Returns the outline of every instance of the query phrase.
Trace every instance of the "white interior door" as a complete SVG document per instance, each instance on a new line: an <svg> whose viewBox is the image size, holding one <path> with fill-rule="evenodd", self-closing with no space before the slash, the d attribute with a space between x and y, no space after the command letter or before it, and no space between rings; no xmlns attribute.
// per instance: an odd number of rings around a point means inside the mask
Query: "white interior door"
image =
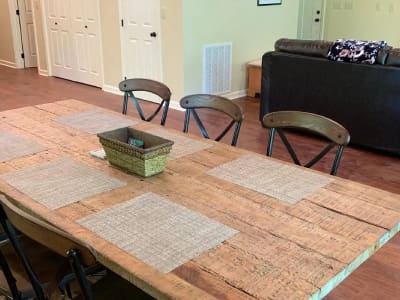
<svg viewBox="0 0 400 300"><path fill-rule="evenodd" d="M75 62L76 60L70 32L70 1L58 0L47 0L46 2L47 22L50 56L52 71L53 76L74 80L74 71L76 68Z"/></svg>
<svg viewBox="0 0 400 300"><path fill-rule="evenodd" d="M83 1L79 0L70 0L71 4L71 31L72 39L76 54L76 71L77 81L83 82L95 86L101 86L102 81L101 74L101 55L100 30L98 12L98 0L87 0Z"/></svg>
<svg viewBox="0 0 400 300"><path fill-rule="evenodd" d="M101 54L101 46L99 34L99 21L98 0L87 0L83 1L73 0L46 0L46 7L49 43L52 71L52 75L55 76L96 86L102 86Z"/></svg>
<svg viewBox="0 0 400 300"><path fill-rule="evenodd" d="M121 30L122 64L123 76L129 78L147 78L160 81L162 80L161 64L160 9L160 0L120 0Z"/></svg>
<svg viewBox="0 0 400 300"><path fill-rule="evenodd" d="M317 40L323 38L323 32L322 34L323 24L324 0L301 0L299 6L299 19L298 38L303 39Z"/></svg>
<svg viewBox="0 0 400 300"><path fill-rule="evenodd" d="M18 0L18 6L20 17L20 22L21 34L23 49L25 63L25 67L37 67L37 58L35 38L33 19L32 8L32 4L30 0Z"/></svg>

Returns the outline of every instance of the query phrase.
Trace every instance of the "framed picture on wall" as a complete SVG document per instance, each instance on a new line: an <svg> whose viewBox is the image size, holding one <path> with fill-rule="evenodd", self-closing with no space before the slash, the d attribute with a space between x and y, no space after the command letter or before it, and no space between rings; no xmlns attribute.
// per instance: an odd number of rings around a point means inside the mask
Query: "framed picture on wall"
<svg viewBox="0 0 400 300"><path fill-rule="evenodd" d="M282 4L282 0L257 0L257 4L258 6L271 5L278 5Z"/></svg>

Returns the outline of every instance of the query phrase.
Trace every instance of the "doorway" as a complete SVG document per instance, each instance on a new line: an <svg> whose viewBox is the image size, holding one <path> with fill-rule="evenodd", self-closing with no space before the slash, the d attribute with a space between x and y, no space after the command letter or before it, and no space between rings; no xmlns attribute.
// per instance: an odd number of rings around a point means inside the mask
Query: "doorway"
<svg viewBox="0 0 400 300"><path fill-rule="evenodd" d="M15 59L15 68L26 68L37 67L37 56L35 32L35 28L33 20L32 3L30 0L8 0L8 3L11 20L11 26Z"/></svg>
<svg viewBox="0 0 400 300"><path fill-rule="evenodd" d="M121 38L122 62L122 67L123 77L128 78L145 78L162 81L161 48L160 0L120 0Z"/></svg>
<svg viewBox="0 0 400 300"><path fill-rule="evenodd" d="M299 14L298 33L297 37L300 39L312 40L316 40L323 39L323 29L325 1L323 0L300 0L299 5Z"/></svg>

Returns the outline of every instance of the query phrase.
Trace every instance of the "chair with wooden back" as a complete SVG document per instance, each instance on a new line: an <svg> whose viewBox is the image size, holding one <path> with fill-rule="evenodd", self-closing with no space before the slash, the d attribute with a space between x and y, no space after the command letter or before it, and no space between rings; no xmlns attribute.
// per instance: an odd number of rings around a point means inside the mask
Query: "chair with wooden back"
<svg viewBox="0 0 400 300"><path fill-rule="evenodd" d="M10 241L28 276L37 299L49 299L45 291L30 262L31 258L26 255L26 251L21 245L18 238L15 233L15 229L19 230L22 234L53 251L68 260L81 290L81 297L86 300L99 299L107 299L110 295L114 295L116 299L153 299L147 295L136 287L123 279L110 272L92 287L86 276L88 272L87 267L98 265L96 261L96 256L89 246L84 244L72 236L48 223L42 221L20 209L4 196L0 194L0 221ZM42 263L46 264L46 258L42 257ZM105 287L107 291L101 289L101 287ZM8 280L12 283L13 277Z"/></svg>
<svg viewBox="0 0 400 300"><path fill-rule="evenodd" d="M295 164L302 165L297 155L285 134L284 129L294 129L309 132L323 137L329 141L329 144L318 154L303 166L309 168L319 161L329 152L337 146L337 149L330 173L332 175L336 175L345 146L350 142L350 134L342 125L326 117L312 113L296 111L279 111L277 112L272 112L264 115L262 123L266 127L270 129L270 131L267 148L267 156L272 156L272 151L275 134L277 131L284 144Z"/></svg>
<svg viewBox="0 0 400 300"><path fill-rule="evenodd" d="M221 112L230 117L231 121L215 139L216 141L220 141L230 130L235 125L231 143L232 146L236 146L239 135L241 124L244 119L244 115L242 109L236 104L230 100L221 96L202 94L193 94L185 97L181 99L180 104L182 108L186 109L183 132L188 133L190 117L192 114L204 138L210 138L206 129L197 112L198 109L210 109Z"/></svg>
<svg viewBox="0 0 400 300"><path fill-rule="evenodd" d="M155 116L159 113L162 107L164 107L162 113L160 124L165 125L166 120L171 96L171 92L169 88L164 84L160 82L154 80L139 78L132 79L127 79L119 83L119 88L124 94L122 113L126 115L128 103L130 97L141 119L149 122L153 120ZM156 109L150 116L146 117L145 116L141 107L134 93L135 92L148 92L156 95L161 98L161 102L159 103Z"/></svg>

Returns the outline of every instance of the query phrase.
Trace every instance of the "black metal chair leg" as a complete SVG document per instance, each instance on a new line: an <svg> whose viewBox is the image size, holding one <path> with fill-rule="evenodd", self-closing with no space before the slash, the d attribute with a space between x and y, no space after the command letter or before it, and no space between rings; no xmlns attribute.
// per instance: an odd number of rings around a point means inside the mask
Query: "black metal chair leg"
<svg viewBox="0 0 400 300"><path fill-rule="evenodd" d="M77 250L72 249L67 252L68 259L73 270L77 277L78 282L81 289L82 294L85 300L94 300L90 285L86 277L85 271L80 262L79 253Z"/></svg>
<svg viewBox="0 0 400 300"><path fill-rule="evenodd" d="M17 300L21 300L21 295L16 285L16 280L12 274L12 273L6 260L2 252L0 250L0 265L2 270L10 289L13 299Z"/></svg>

